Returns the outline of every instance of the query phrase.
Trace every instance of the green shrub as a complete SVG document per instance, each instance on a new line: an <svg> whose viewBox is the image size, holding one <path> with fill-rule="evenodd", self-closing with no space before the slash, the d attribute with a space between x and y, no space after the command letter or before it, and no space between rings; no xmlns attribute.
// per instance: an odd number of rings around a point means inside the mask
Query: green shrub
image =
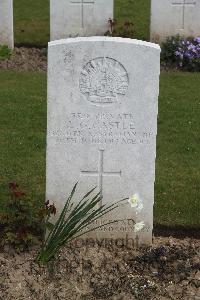
<svg viewBox="0 0 200 300"><path fill-rule="evenodd" d="M38 210L38 208L19 187L16 182L11 182L9 185L10 198L5 205L5 211L0 213L0 234L1 238L0 245L4 247L6 245L10 246L20 251L27 249L34 243L38 243L43 233L44 237L42 247L37 256L36 261L41 264L47 264L53 260L57 255L61 247L75 239L87 233L102 227L122 220L117 220L109 221L100 225L95 225L95 222L115 209L123 205L125 201L130 204L137 214L144 208L142 202L137 193L129 198L125 198L109 205L100 205L102 200L101 192L93 195L95 188L86 193L83 198L76 202L73 201L74 195L78 184L76 183L70 195L67 200L63 209L55 224L50 222L51 214L56 215L56 208L53 203L51 206L48 201L46 201L44 207ZM145 226L144 222L137 223L131 219L134 225L134 231L136 232L141 230Z"/></svg>
<svg viewBox="0 0 200 300"><path fill-rule="evenodd" d="M2 60L9 59L12 53L12 50L6 45L0 45L0 60Z"/></svg>
<svg viewBox="0 0 200 300"><path fill-rule="evenodd" d="M20 190L18 184L15 182L11 182L9 185L10 199L5 203L5 207L4 212L0 212L0 217L1 239L0 243L2 247L3 246L7 245L12 247L19 251L27 249L31 245L38 242L39 238L41 235L42 230L41 221L40 223L41 218L38 213L38 210L30 199L26 195L23 191Z"/></svg>
<svg viewBox="0 0 200 300"><path fill-rule="evenodd" d="M174 37L171 37L167 38L166 42L163 42L161 46L162 49L161 54L161 63L163 66L172 67L176 67L177 63L177 58L175 55L175 53L178 48L180 40L180 38L178 35Z"/></svg>
<svg viewBox="0 0 200 300"><path fill-rule="evenodd" d="M45 227L48 231L48 235L45 231L45 236L44 243L36 258L36 261L41 264L47 264L53 260L59 252L60 248L74 239L79 237L89 232L106 225L117 222L119 220L107 222L108 223L102 225L90 228L90 226L94 222L107 214L121 205L127 198L119 201L110 205L103 205L99 207L99 205L102 199L101 193L92 196L92 194L95 189L93 189L86 194L76 205L73 201L73 197L75 193L77 185L76 184L67 200L65 205L55 225L49 222L51 214L55 214L56 210L54 206L49 206L49 201L46 202L45 207L46 212L45 223Z"/></svg>

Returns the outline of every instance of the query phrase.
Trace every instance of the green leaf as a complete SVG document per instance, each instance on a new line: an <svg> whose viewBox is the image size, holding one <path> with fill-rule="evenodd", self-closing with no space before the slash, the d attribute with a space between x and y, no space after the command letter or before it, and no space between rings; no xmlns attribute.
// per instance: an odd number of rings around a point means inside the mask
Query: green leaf
<svg viewBox="0 0 200 300"><path fill-rule="evenodd" d="M52 231L55 225L53 223L49 222L48 221L45 225L48 230Z"/></svg>

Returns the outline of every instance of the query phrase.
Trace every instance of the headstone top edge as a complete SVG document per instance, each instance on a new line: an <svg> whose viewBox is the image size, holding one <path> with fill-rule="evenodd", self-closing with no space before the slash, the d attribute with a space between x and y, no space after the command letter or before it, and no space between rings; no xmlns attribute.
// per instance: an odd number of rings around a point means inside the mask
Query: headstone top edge
<svg viewBox="0 0 200 300"><path fill-rule="evenodd" d="M63 39L52 41L48 43L48 47L51 47L61 45L65 45L74 43L89 42L109 42L124 43L133 45L144 46L155 49L161 51L160 45L153 43L140 40L127 38L115 37L108 37L98 36L94 36L92 37L80 37Z"/></svg>

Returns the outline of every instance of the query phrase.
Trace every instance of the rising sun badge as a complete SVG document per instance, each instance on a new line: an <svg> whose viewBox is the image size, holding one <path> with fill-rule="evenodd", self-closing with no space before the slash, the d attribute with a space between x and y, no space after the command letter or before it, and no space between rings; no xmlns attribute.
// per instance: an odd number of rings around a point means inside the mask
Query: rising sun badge
<svg viewBox="0 0 200 300"><path fill-rule="evenodd" d="M80 89L81 93L87 96L87 100L95 104L107 104L116 103L118 100L118 95L125 95L127 91L129 83L128 75L126 70L122 64L115 60L111 58L105 57L101 57L92 60L87 63L83 68L81 72L80 81Z"/></svg>

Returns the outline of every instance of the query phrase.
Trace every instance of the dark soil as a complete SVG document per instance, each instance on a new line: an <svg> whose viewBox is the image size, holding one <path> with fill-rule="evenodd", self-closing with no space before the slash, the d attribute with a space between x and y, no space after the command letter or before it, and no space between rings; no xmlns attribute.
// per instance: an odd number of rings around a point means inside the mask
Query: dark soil
<svg viewBox="0 0 200 300"><path fill-rule="evenodd" d="M58 299L63 300L83 299L88 300L98 299L129 300L133 299L152 300L178 299L193 300L200 300L200 240L190 239L188 238L181 240L170 238L155 238L153 247L137 249L128 249L111 245L106 247L72 244L64 249L60 255L57 261L47 267L39 267L34 261L34 259L37 249L25 253L17 254L11 251L8 251L0 253L0 300L23 300L27 299L36 300L54 300Z"/></svg>
<svg viewBox="0 0 200 300"><path fill-rule="evenodd" d="M27 71L47 71L47 48L15 47L15 48L10 58L11 59L1 60L0 58L0 69L6 70ZM168 67L161 65L161 71L166 72L182 72L176 68L172 67Z"/></svg>
<svg viewBox="0 0 200 300"><path fill-rule="evenodd" d="M15 48L10 58L11 59L4 60L0 60L0 69L6 70L27 71L46 71L47 69L47 48L33 48L19 47L15 47ZM182 72L176 68L172 68L164 66L161 65L161 71L168 72Z"/></svg>
<svg viewBox="0 0 200 300"><path fill-rule="evenodd" d="M0 69L8 70L25 71L46 71L47 69L47 51L44 47L44 49L32 48L27 48L21 47L19 48L15 48L10 58L5 60L0 60Z"/></svg>

